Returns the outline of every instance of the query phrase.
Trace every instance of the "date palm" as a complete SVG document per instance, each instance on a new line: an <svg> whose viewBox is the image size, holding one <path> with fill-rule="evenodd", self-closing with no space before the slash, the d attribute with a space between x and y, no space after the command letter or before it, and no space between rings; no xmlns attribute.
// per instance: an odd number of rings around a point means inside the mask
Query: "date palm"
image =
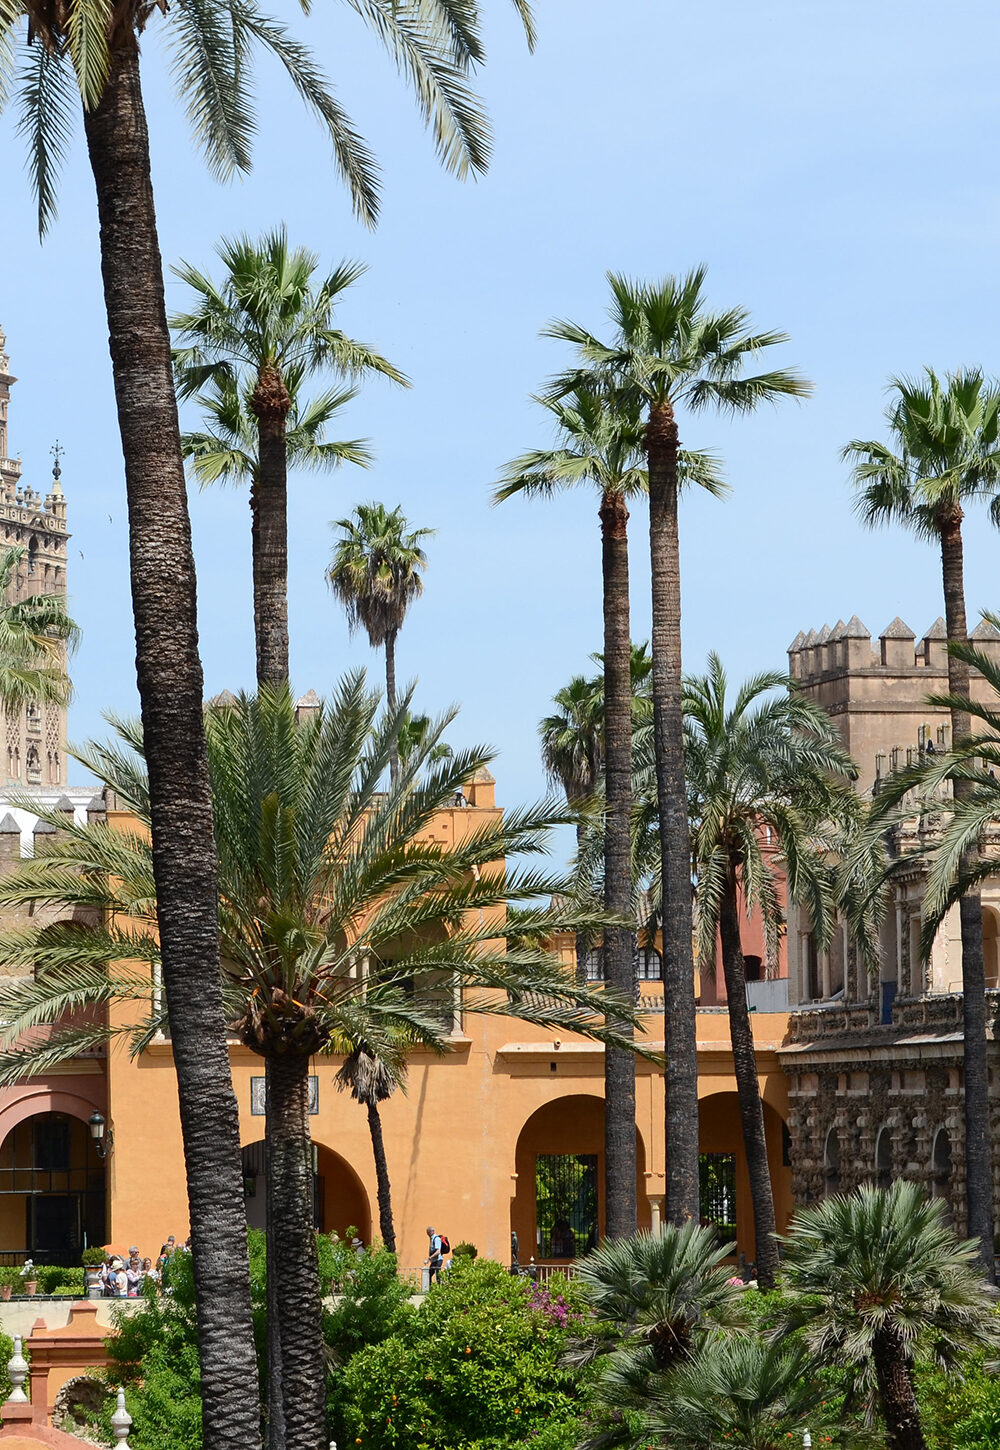
<svg viewBox="0 0 1000 1450"><path fill-rule="evenodd" d="M64 596L45 594L33 595L19 602L9 600L27 551L14 547L0 551L0 708L10 712L19 712L30 702L64 704L68 701L71 691L65 668L65 649L77 642L78 629L66 612Z"/></svg>
<svg viewBox="0 0 1000 1450"><path fill-rule="evenodd" d="M340 531L326 576L332 590L344 606L351 632L363 627L373 649L385 649L386 699L390 716L397 710L395 659L396 640L410 607L423 591L422 571L428 563L420 542L436 532L428 527L409 531L400 505L389 511L381 503L359 504L350 518L340 520L333 526ZM399 774L399 741L394 741L390 756L390 778L394 784Z"/></svg>
<svg viewBox="0 0 1000 1450"><path fill-rule="evenodd" d="M237 479L249 475L253 550L254 615L258 684L277 683L289 676L287 603L287 473L289 461L330 465L346 457L360 462L359 445L325 445L316 438L317 429L354 395L350 390L330 391L304 408L304 425L297 416L305 384L319 373L355 377L377 372L401 384L406 380L377 352L350 338L334 325L336 305L365 269L357 263L343 263L327 276L317 276L318 256L304 248L291 248L284 227L255 240L245 236L220 242L217 251L225 269L219 284L185 262L172 269L194 294L192 309L170 317L177 344L174 355L180 397L197 397L218 423L220 402L227 411L222 439L247 444L251 427L256 436L249 452L252 465L247 474L244 445L232 460L225 447L208 452L186 437L185 453L195 453L195 471L204 481L212 474Z"/></svg>
<svg viewBox="0 0 1000 1450"><path fill-rule="evenodd" d="M833 1196L814 1208L798 1210L784 1248L784 1281L791 1328L804 1327L806 1341L820 1364L841 1364L884 1417L889 1450L927 1450L912 1373L917 1356L940 1366L947 1373L960 1373L963 1356L971 1349L1000 1343L994 1290L985 1284L979 1270L977 1242L961 1242L945 1222L943 1201L925 1199L917 1185L899 1179L888 1191L864 1185L849 1196Z"/></svg>
<svg viewBox="0 0 1000 1450"><path fill-rule="evenodd" d="M858 514L869 527L896 522L938 545L941 559L947 638L953 646L967 643L962 526L965 506L979 498L1000 498L1000 390L976 368L944 375L943 380L928 367L921 379L893 378L886 418L890 442L854 440L843 451L852 464ZM994 1226L987 1049L987 1032L981 900L977 889L969 889L960 900L961 925L968 1233L980 1240L983 1269L992 1279ZM969 713L958 702L969 694L969 667L960 650L948 654L948 680L953 744L960 744L970 731ZM961 777L954 782L955 795L960 799L967 787ZM966 870L973 865L975 844L970 842Z"/></svg>
<svg viewBox="0 0 1000 1450"><path fill-rule="evenodd" d="M380 1232L385 1247L395 1254L396 1245L391 1196L391 1184L385 1150L379 1105L389 1099L396 1090L404 1087L406 1074L405 1039L401 1036L398 1042L387 1041L379 1050L364 1039L356 1043L334 1077L337 1087L350 1093L353 1098L366 1109L375 1165ZM438 1045L443 1050L445 1037L443 1031Z"/></svg>
<svg viewBox="0 0 1000 1450"><path fill-rule="evenodd" d="M680 576L678 506L682 477L677 407L743 413L784 396L801 396L810 390L803 378L787 368L749 376L744 370L761 352L785 340L783 333L752 331L745 308L709 312L703 294L705 268L696 268L683 277L645 282L610 273L612 335L607 343L576 323L557 319L544 334L576 346L577 366L553 384L549 396L562 397L582 387L607 387L631 399L644 414L650 513L654 733L662 860L664 1019L666 1051L666 1217L677 1224L699 1215L697 1073L689 836L683 758Z"/></svg>
<svg viewBox="0 0 1000 1450"><path fill-rule="evenodd" d="M387 794L378 791L399 723L393 715L375 723L379 700L357 675L347 678L331 705L299 724L287 685L210 709L205 720L219 871L218 919L226 1019L237 1036L269 1065L269 1177L274 1178L275 1251L283 1268L280 1333L285 1430L288 1444L321 1443L325 1393L319 1286L311 1208L311 1159L307 1109L310 1060L316 1054L365 1051L392 1063L403 1041L436 1044L457 1010L506 1015L616 1043L636 1018L629 1004L577 984L543 943L579 923L575 908L538 905L567 884L530 865L503 865L507 856L525 861L545 851L550 827L566 819L547 805L499 814L445 849L431 836L431 822L490 756L468 749L428 767L428 758L450 717L436 723ZM77 756L136 816L132 830L59 824L59 831L0 883L0 904L54 902L86 909L100 924L13 929L2 936L5 961L34 962L34 978L1 983L0 1078L8 1082L48 1070L87 1044L119 1033L139 1052L166 1023L172 1004L150 989L160 965L157 898L148 836L149 795L141 729L118 720L116 744L93 746ZM129 1002L128 1025L101 1024L80 1012L115 1000ZM56 1024L42 1041L32 1034L42 1024Z"/></svg>
<svg viewBox="0 0 1000 1450"><path fill-rule="evenodd" d="M184 0L158 10L136 0L111 8L105 0L0 0L0 108L17 76L17 101L42 232L54 216L59 173L81 108L98 209L103 282L129 513L130 572L136 631L137 680L145 730L164 981L173 985L171 1022L194 1251L205 1450L246 1450L258 1440L254 1353L236 1112L224 1042L222 1008L212 969L217 960L216 869L202 719L203 679L198 651L194 567L152 185L149 140L141 86L139 37L153 22L165 25L177 79L197 139L220 178L248 169L254 121L249 57L254 48L272 53L331 136L336 160L361 217L374 222L378 196L374 160L331 92L308 50L250 0L225 0L220 9ZM411 82L444 164L459 173L483 169L488 159L488 130L467 76L483 55L479 7L440 0L348 0L348 6L370 26ZM528 0L514 0L530 39L534 39ZM210 1234L214 1253L198 1252Z"/></svg>
<svg viewBox="0 0 1000 1450"><path fill-rule="evenodd" d="M699 962L709 974L715 971L717 938L721 943L733 1059L753 1209L758 1280L762 1289L774 1288L778 1265L775 1213L754 1043L748 1008L741 931L742 914L759 913L770 959L775 959L784 910L779 888L783 880L788 899L807 907L819 940L829 935L834 904L828 861L861 812L859 800L847 781L857 772L824 711L790 687L791 681L776 671L753 676L730 698L722 662L712 653L705 676L685 678L683 698L685 756L693 861L697 885ZM782 864L779 872L772 852L763 850L764 833L778 848Z"/></svg>

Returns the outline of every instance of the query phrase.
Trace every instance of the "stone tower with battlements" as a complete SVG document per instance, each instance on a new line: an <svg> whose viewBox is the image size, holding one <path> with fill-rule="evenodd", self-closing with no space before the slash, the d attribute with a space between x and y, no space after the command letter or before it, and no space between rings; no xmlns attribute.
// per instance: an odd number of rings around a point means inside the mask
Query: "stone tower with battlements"
<svg viewBox="0 0 1000 1450"><path fill-rule="evenodd" d="M67 550L66 503L60 481L58 456L53 469L50 491L44 496L21 481L21 459L11 457L8 431L10 388L16 380L11 374L4 333L0 327L0 526L4 546L25 550L15 583L13 602L39 594L65 594ZM52 787L65 785L67 723L65 706L28 704L18 715L4 715L0 750L0 778L24 786Z"/></svg>

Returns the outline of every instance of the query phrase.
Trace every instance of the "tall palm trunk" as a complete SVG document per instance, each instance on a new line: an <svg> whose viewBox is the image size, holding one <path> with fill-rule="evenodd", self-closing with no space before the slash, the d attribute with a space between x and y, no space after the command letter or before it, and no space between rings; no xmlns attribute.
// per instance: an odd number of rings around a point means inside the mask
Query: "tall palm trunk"
<svg viewBox="0 0 1000 1450"><path fill-rule="evenodd" d="M631 655L627 527L628 509L621 493L605 493L601 504L604 634L604 711L606 810L604 857L604 900L607 913L626 918L632 914L631 840L632 765ZM628 1049L605 1046L605 1230L609 1239L623 1238L635 1232L637 1224L636 1179L635 1058ZM614 926L604 931L605 981L631 999L636 991L632 933L626 926Z"/></svg>
<svg viewBox="0 0 1000 1450"><path fill-rule="evenodd" d="M212 809L202 720L203 680L198 652L195 574L151 181L148 136L140 84L137 42L131 34L115 52L102 101L85 116L86 139L97 193L103 278L129 513L131 587L136 631L136 664L149 777L153 857L162 964L177 1081L192 1234L205 1450L239 1450L259 1444L259 1400L251 1314L245 1214L242 1195L238 1112L231 1082L219 969L216 869Z"/></svg>
<svg viewBox="0 0 1000 1450"><path fill-rule="evenodd" d="M396 711L396 679L395 658L396 630L390 630L385 639L386 694L387 708L390 715ZM394 787L399 777L399 759L398 738L394 736L390 746L390 782Z"/></svg>
<svg viewBox="0 0 1000 1450"><path fill-rule="evenodd" d="M967 892L959 901L962 950L965 1152L966 1166L967 1234L979 1242L982 1269L992 1283L994 1276L993 1240L994 1224L986 1011L986 997L981 896L978 890ZM967 641L961 508L956 508L941 523L941 554L948 644ZM969 696L969 664L948 654L949 693ZM951 710L953 745L970 735L971 719L967 711ZM955 781L954 792L960 800L968 795L972 782ZM975 865L976 851L963 853L963 869Z"/></svg>
<svg viewBox="0 0 1000 1450"><path fill-rule="evenodd" d="M910 1370L901 1338L897 1329L891 1325L875 1331L873 1338L873 1356L880 1402L886 1424L888 1450L927 1450L921 1426L919 1408Z"/></svg>
<svg viewBox="0 0 1000 1450"><path fill-rule="evenodd" d="M287 1450L325 1450L325 1373L317 1253L313 1219L313 1167L308 1119L309 1057L294 1050L269 1054L267 1086L273 1133L268 1143L268 1178L274 1189L273 1201L278 1211L269 1223L268 1261L269 1279L280 1279L281 1398Z"/></svg>
<svg viewBox="0 0 1000 1450"><path fill-rule="evenodd" d="M280 684L289 676L289 648L287 591L287 467L286 426L291 400L279 371L273 367L261 368L249 405L258 421L258 470L251 497L253 525L253 583L255 635L258 683Z"/></svg>
<svg viewBox="0 0 1000 1450"><path fill-rule="evenodd" d="M744 957L742 951L737 888L737 866L731 863L720 905L720 933L734 1069L750 1185L756 1245L757 1280L762 1291L774 1288L778 1267L778 1250L774 1204L767 1154L765 1128L754 1044L747 1001Z"/></svg>
<svg viewBox="0 0 1000 1450"><path fill-rule="evenodd" d="M575 961L577 982L581 985L585 984L587 979L587 958L590 946L586 933L578 931L575 935ZM577 861L581 861L587 838L587 826L585 821L579 820L576 828L577 850ZM567 796L569 804L579 807L583 802L570 800L568 791Z"/></svg>
<svg viewBox="0 0 1000 1450"><path fill-rule="evenodd" d="M380 1230L383 1242L386 1248L395 1253L396 1247L391 1199L391 1188L384 1145L381 1120L377 1102L373 1098L366 1104L376 1175Z"/></svg>
<svg viewBox="0 0 1000 1450"><path fill-rule="evenodd" d="M678 429L670 402L651 408L646 433L648 459L652 593L652 687L654 711L654 741L661 850L666 1116L666 1220L679 1226L699 1216L698 1113L696 1026L692 940L692 898L689 825L685 782L682 719L681 608L677 483Z"/></svg>

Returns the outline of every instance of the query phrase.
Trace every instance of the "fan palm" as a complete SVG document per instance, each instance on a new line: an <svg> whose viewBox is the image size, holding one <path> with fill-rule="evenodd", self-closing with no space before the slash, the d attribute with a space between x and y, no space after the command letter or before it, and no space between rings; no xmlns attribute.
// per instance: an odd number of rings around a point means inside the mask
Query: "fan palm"
<svg viewBox="0 0 1000 1450"><path fill-rule="evenodd" d="M387 704L390 714L396 711L395 644L411 604L423 593L421 571L428 563L420 543L436 531L426 528L407 531L407 522L400 506L390 511L382 503L359 504L350 518L340 520L333 526L342 532L334 548L326 579L345 608L351 632L363 626L373 650L384 646ZM394 784L399 774L399 742L393 741L390 757L390 778Z"/></svg>
<svg viewBox="0 0 1000 1450"><path fill-rule="evenodd" d="M806 1341L821 1364L840 1363L879 1407L885 1420L890 1450L926 1450L913 1378L913 1364L918 1353L951 1374L959 1370L962 1355L972 1348L999 1343L1000 1328L995 1309L995 1291L984 1283L978 1265L978 1246L974 1240L962 1243L944 1221L944 1202L925 1199L917 1186L900 1179L888 1191L865 1185L849 1196L834 1196L816 1207L798 1211L785 1243L784 1276L791 1326L804 1326Z"/></svg>
<svg viewBox="0 0 1000 1450"><path fill-rule="evenodd" d="M259 1438L252 1385L256 1374L240 1175L238 1120L223 1039L223 1015L212 968L217 959L216 868L201 709L204 688L198 651L194 568L151 177L149 138L141 88L139 37L154 20L166 26L177 79L198 141L221 178L249 168L253 122L250 53L257 47L279 59L300 96L326 127L358 213L371 222L377 213L377 184L373 159L328 87L308 50L250 0L227 0L221 9L186 0L157 9L137 0L113 8L104 0L0 0L0 108L18 75L19 129L27 144L41 232L54 216L59 169L68 154L74 116L81 104L89 159L97 194L103 281L126 483L138 682L148 756L164 979L174 987L170 1000L194 1251L205 1450L247 1450ZM488 133L467 72L483 56L479 6L434 0L348 0L349 7L373 30L411 82L444 164L459 173L483 169L488 159ZM532 42L529 0L514 0ZM216 1249L209 1257L198 1250L208 1232Z"/></svg>
<svg viewBox="0 0 1000 1450"><path fill-rule="evenodd" d="M511 1015L620 1044L617 1028L635 1023L631 1006L575 984L541 942L578 924L571 908L542 909L536 899L566 888L541 870L500 866L506 856L534 857L544 850L550 826L565 819L545 805L492 819L446 849L427 838L431 820L490 758L482 751L463 751L429 769L426 761L448 720L441 720L412 755L393 792L377 792L399 724L398 713L374 723L379 701L352 675L329 707L299 725L287 686L209 710L206 719L219 866L218 914L226 1017L239 1037L268 1063L269 1120L275 1126L267 1162L276 1204L275 1251L285 1271L278 1303L286 1443L319 1446L323 1432L324 1370L312 1207L308 1109L309 1062L314 1053L350 1053L363 1044L370 1055L393 1061L402 1040L439 1043L442 1015L453 1015L456 987L465 986L461 1009ZM99 924L11 930L0 943L6 962L34 963L35 978L6 982L1 993L0 1079L8 1081L41 1072L111 1032L125 1033L138 1052L166 1025L172 987L150 996L150 971L159 967L158 907L148 838L149 794L140 727L117 720L118 743L91 747L77 757L135 813L134 829L65 826L0 884L0 904L58 902L96 913ZM67 1023L66 1015L119 998L134 1003L133 1028ZM506 918L511 947L496 939Z"/></svg>
<svg viewBox="0 0 1000 1450"><path fill-rule="evenodd" d="M375 372L404 383L403 376L375 351L351 339L334 325L334 312L345 291L365 270L359 264L343 263L327 276L317 278L318 256L304 248L291 248L284 227L255 240L245 236L220 242L217 250L226 271L220 285L185 262L172 270L194 293L194 309L170 317L177 344L175 359L180 397L196 396L217 422L220 402L226 413L221 447L208 453L191 438L184 440L200 477L250 478L253 555L254 613L258 684L277 683L288 677L287 562L287 471L289 461L329 466L345 459L367 461L358 444L330 445L317 440L317 430L355 394L350 389L331 390L309 405L300 397L305 383L318 373L331 371L356 377ZM251 429L256 434L247 469L245 445L233 456L226 443L246 444Z"/></svg>
<svg viewBox="0 0 1000 1450"><path fill-rule="evenodd" d="M770 959L775 960L783 915L779 884L783 878L788 898L806 906L818 937L829 936L833 903L828 858L842 833L860 814L860 802L846 780L857 772L824 711L791 688L791 682L778 672L762 673L746 681L732 699L721 660L712 653L705 676L685 678L683 699L685 754L693 860L697 886L699 959L703 971L714 972L717 936L721 943L733 1058L753 1208L758 1279L762 1288L773 1289L778 1265L775 1214L741 939L741 911L760 914ZM763 850L764 833L780 852L783 870L779 873L772 851Z"/></svg>
<svg viewBox="0 0 1000 1450"><path fill-rule="evenodd" d="M396 1089L402 1086L405 1080L406 1062L402 1045L396 1046L392 1054L386 1046L380 1051L373 1051L369 1043L361 1041L354 1046L335 1076L336 1085L341 1089L349 1091L352 1097L366 1109L375 1165L380 1229L384 1246L394 1253L396 1249L395 1234L391 1198L391 1185L385 1151L379 1104L388 1100Z"/></svg>
<svg viewBox="0 0 1000 1450"><path fill-rule="evenodd" d="M662 861L664 1016L666 1051L666 1217L676 1223L699 1216L697 1076L689 837L683 756L678 495L683 480L676 408L684 403L693 411L710 407L729 412L749 412L764 402L806 394L810 385L787 368L745 377L744 367L761 352L784 340L783 333L753 333L745 309L709 312L703 296L705 268L696 268L685 276L648 283L609 273L613 335L607 343L572 321L554 321L544 334L575 345L579 365L552 385L551 396L564 396L581 387L609 387L632 400L644 414L650 509L654 729ZM718 492L715 468L707 478L690 478Z"/></svg>
<svg viewBox="0 0 1000 1450"><path fill-rule="evenodd" d="M15 547L0 551L0 708L16 713L30 702L65 704L70 697L70 685L65 669L65 648L76 643L78 629L66 612L64 597L50 594L33 595L19 602L8 602L26 551Z"/></svg>
<svg viewBox="0 0 1000 1450"><path fill-rule="evenodd" d="M713 1329L738 1327L746 1323L740 1287L734 1284L724 1263L732 1245L720 1244L714 1230L689 1221L679 1228L667 1224L658 1235L643 1230L625 1239L605 1243L579 1263L576 1273L595 1317L611 1328L619 1355L636 1356L648 1369L662 1372L694 1356L706 1334Z"/></svg>
<svg viewBox="0 0 1000 1450"><path fill-rule="evenodd" d="M816 1377L816 1363L804 1347L773 1343L754 1334L710 1336L695 1357L667 1379L655 1385L642 1414L635 1450L652 1442L678 1450L786 1450L789 1438L801 1443L804 1431L811 1425L826 1392Z"/></svg>
<svg viewBox="0 0 1000 1450"><path fill-rule="evenodd" d="M643 449L643 408L636 397L582 386L566 396L538 400L552 414L559 436L559 447L522 454L504 468L494 498L499 502L516 495L549 496L561 489L584 486L598 491L602 542L603 653L604 895L606 910L625 919L631 914L630 821L632 806L632 691L628 543L629 501L648 490ZM605 1063L605 1154L607 1234L614 1238L634 1232L636 1224L635 1123L634 1058L609 1051ZM624 926L604 933L604 978L624 992L634 989L633 932ZM709 458L686 455L682 463L717 492L723 488Z"/></svg>
<svg viewBox="0 0 1000 1450"><path fill-rule="evenodd" d="M516 495L547 496L563 488L584 485L598 491L602 544L604 663L602 714L605 798L604 861L604 898L607 911L627 920L631 903L629 872L629 821L631 809L631 706L628 556L628 501L646 488L639 409L618 407L612 397L581 388L570 397L544 403L556 422L561 444L554 449L533 451L516 458L504 468L494 499L498 502ZM636 1231L635 1108L634 1057L610 1051L605 1056L605 1181L606 1233L613 1239ZM604 932L604 979L626 994L633 989L632 932L625 924Z"/></svg>
<svg viewBox="0 0 1000 1450"><path fill-rule="evenodd" d="M965 505L985 496L1000 500L1000 390L976 368L939 377L928 367L921 379L893 378L886 418L891 442L854 440L844 449L844 457L852 461L857 513L868 526L895 522L938 544L941 558L947 637L951 645L967 642L962 526ZM986 1012L981 903L978 891L972 888L962 896L960 906L962 961L968 1232L979 1239L984 1272L993 1277L993 1215ZM969 713L957 702L969 694L969 667L960 652L949 652L948 675L953 743L958 744L970 733ZM955 794L960 797L966 788L964 780L955 779ZM994 517L1000 522L1000 501L994 507Z"/></svg>

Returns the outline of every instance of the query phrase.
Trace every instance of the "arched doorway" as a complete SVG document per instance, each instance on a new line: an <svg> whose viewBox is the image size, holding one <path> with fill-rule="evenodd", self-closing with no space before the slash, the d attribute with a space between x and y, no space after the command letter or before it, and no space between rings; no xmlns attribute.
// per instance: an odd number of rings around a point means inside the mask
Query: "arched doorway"
<svg viewBox="0 0 1000 1450"><path fill-rule="evenodd" d="M10 1128L0 1145L0 1250L5 1254L24 1255L41 1264L76 1264L83 1248L106 1242L106 1192L105 1165L98 1155L86 1121L68 1111L46 1111L24 1116Z"/></svg>
<svg viewBox="0 0 1000 1450"><path fill-rule="evenodd" d="M525 1122L518 1137L515 1159L516 1190L511 1207L511 1230L517 1237L521 1264L531 1260L553 1264L566 1263L582 1255L601 1240L604 1230L604 1099L584 1093L557 1099L536 1110ZM637 1198L639 1227L649 1228L651 1215L645 1189L645 1149L637 1129Z"/></svg>
<svg viewBox="0 0 1000 1450"><path fill-rule="evenodd" d="M314 1192L314 1221L318 1230L324 1233L337 1232L342 1238L350 1227L367 1245L371 1240L371 1213L366 1192L356 1172L341 1156L322 1144L313 1142ZM252 1228L266 1229L267 1167L265 1141L259 1140L242 1148L244 1193L248 1225Z"/></svg>
<svg viewBox="0 0 1000 1450"><path fill-rule="evenodd" d="M699 1104L699 1147L700 1211L702 1223L716 1225L721 1240L736 1243L738 1253L751 1263L756 1257L753 1210L737 1093L723 1092L704 1097ZM765 1102L763 1106L765 1133L777 1228L780 1233L786 1229L792 1210L790 1144L784 1120L770 1104Z"/></svg>

